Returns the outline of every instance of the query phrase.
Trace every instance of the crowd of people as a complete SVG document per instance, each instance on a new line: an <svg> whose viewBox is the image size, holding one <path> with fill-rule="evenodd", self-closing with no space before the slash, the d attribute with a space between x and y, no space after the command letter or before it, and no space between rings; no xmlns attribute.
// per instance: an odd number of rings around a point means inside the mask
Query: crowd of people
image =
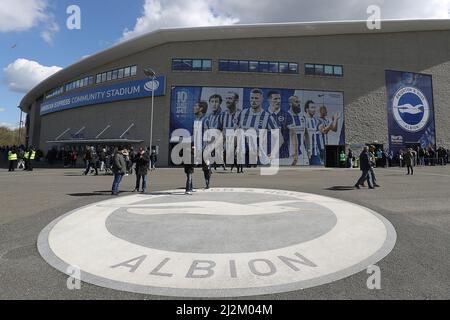
<svg viewBox="0 0 450 320"><path fill-rule="evenodd" d="M8 160L8 167L10 172L17 170L33 171L35 161L47 160L50 167L60 162L66 167L76 168L83 160L83 175L99 175L99 171L106 175L110 174L114 176L112 191L112 195L118 195L120 184L124 175L136 174L136 184L133 192L147 193L148 172L156 169L157 159L156 149L139 149L109 146L87 146L82 148L68 147L59 149L53 148L48 151L46 156L41 150L36 150L33 146L27 147L23 146L0 146L0 159ZM398 166L407 168L407 175L414 175L414 166L427 166L446 165L449 161L450 151L442 147L436 148L408 148L400 150L395 156L390 152L371 146L366 146L359 156L355 156L353 150L349 149L347 154L342 150L339 155L339 163L341 168L360 168L362 173L354 188L360 189L367 182L369 188L373 189L380 186L377 182L374 168ZM206 189L210 188L213 167L217 171L217 165L204 160L201 164L194 165L194 145L192 145L192 162L183 164L186 177L186 183L185 194L190 195L194 192L193 183L193 175L196 167L200 167L204 174ZM238 172L243 172L243 165L238 165L236 160L231 168L231 172L236 165ZM227 170L226 166L222 167Z"/></svg>

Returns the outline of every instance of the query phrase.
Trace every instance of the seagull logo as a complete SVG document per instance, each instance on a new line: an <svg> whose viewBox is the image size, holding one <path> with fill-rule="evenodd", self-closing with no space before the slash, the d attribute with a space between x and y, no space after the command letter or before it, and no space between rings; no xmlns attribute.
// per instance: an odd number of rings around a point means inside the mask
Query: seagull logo
<svg viewBox="0 0 450 320"><path fill-rule="evenodd" d="M400 113L405 114L417 115L418 114L423 113L423 112L420 108L424 107L423 106L423 104L419 104L415 106L412 105L408 103L397 107Z"/></svg>

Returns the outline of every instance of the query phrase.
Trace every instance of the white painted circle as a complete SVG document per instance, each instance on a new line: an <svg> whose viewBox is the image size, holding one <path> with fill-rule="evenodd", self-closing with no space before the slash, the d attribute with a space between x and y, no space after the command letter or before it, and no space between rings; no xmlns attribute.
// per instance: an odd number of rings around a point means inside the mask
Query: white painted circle
<svg viewBox="0 0 450 320"><path fill-rule="evenodd" d="M138 195L116 198L77 209L56 220L43 230L38 241L39 251L47 262L66 274L68 266L78 266L82 272L81 281L113 289L149 294L183 297L233 297L285 292L316 286L342 279L363 270L384 258L395 247L396 235L393 226L385 219L371 210L348 202L327 197L291 191L235 188L219 188L208 191L199 191L191 197L181 195L179 190L162 192L151 195ZM245 221L245 225L234 225L249 233L224 239L223 243L210 243L215 237L238 219ZM205 244L200 243L204 233L190 235L184 229L193 228L198 231L207 226L217 226L218 230L208 234L208 230L204 229ZM151 224L147 236L142 229L136 235L129 231L121 232L134 223L136 230L146 221ZM152 237L151 232L172 235L160 242L158 237ZM299 222L299 236L290 228ZM222 196L234 199L224 203L219 201ZM279 227L287 229L285 234L278 229L275 235L272 231ZM184 249L191 247L199 249L191 251ZM188 226L189 221L195 221L195 225ZM251 251L240 250L255 248Z"/></svg>

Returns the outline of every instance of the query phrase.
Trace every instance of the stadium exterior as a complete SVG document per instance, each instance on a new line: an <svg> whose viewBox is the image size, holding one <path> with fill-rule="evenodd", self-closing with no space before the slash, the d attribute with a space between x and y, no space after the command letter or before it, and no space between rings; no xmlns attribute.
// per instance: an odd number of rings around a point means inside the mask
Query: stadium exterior
<svg viewBox="0 0 450 320"><path fill-rule="evenodd" d="M295 90L305 90L303 95L330 92L342 97L342 140L336 140L340 148L376 142L386 148L395 143L405 146L409 143L418 143L389 130L389 91L387 84L389 70L424 75L433 81L427 103L421 98L427 109L416 111L427 116L426 120L435 122L432 127L436 146L450 147L450 117L449 113L450 89L450 20L416 20L411 21L383 21L381 30L369 30L365 21L252 25L160 30L120 44L84 59L62 70L36 86L21 101L20 107L27 115L27 143L45 151L54 146L101 144L132 144L136 146L148 146L150 142L150 131L152 99L144 69L150 67L157 73L160 87L155 94L153 144L159 148L159 164L170 165L170 134L174 127L173 120L176 104L177 87L189 90L218 88L228 92L231 88ZM127 92L134 84L148 92ZM248 94L240 96L242 106L248 105ZM98 96L98 89L108 88L106 95ZM241 60L244 69L235 66ZM300 97L302 107L307 102ZM283 106L288 103L284 94ZM257 68L251 69L251 61ZM206 101L200 92L199 98Z"/></svg>

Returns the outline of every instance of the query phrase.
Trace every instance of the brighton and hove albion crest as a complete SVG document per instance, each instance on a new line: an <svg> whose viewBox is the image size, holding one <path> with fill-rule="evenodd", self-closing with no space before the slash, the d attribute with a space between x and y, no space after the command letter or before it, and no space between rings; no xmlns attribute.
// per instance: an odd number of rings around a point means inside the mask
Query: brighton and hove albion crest
<svg viewBox="0 0 450 320"><path fill-rule="evenodd" d="M369 209L347 202L322 196L291 191L244 188L218 188L206 191L199 191L187 198L180 190L159 192L149 195L135 195L111 199L79 208L57 219L43 230L39 237L38 248L41 255L50 265L67 274L75 267L80 270L81 281L117 290L177 297L228 297L249 296L292 291L329 283L365 270L382 259L393 249L396 239L396 233L389 221Z"/></svg>
<svg viewBox="0 0 450 320"><path fill-rule="evenodd" d="M430 112L429 103L422 91L414 87L404 87L397 91L393 99L392 106L393 117L401 128L408 132L414 133L423 130L427 124L430 118Z"/></svg>
<svg viewBox="0 0 450 320"><path fill-rule="evenodd" d="M152 80L146 83L145 82L144 89L149 92L150 92L158 90L160 86L160 82L157 80Z"/></svg>

